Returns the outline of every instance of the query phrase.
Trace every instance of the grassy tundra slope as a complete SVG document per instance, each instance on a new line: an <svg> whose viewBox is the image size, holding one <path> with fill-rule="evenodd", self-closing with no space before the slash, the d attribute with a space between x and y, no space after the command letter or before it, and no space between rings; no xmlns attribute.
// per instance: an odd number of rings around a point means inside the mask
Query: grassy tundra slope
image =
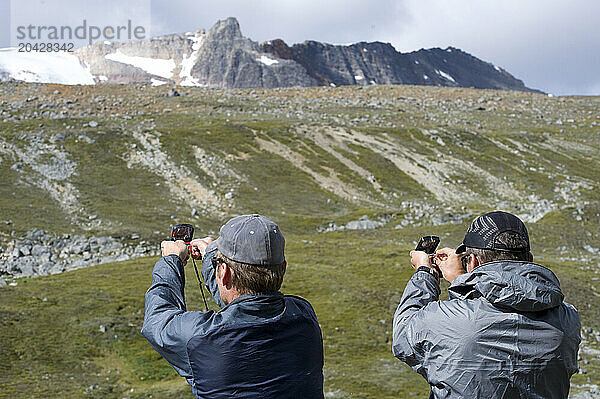
<svg viewBox="0 0 600 399"><path fill-rule="evenodd" d="M600 98L550 98L539 94L426 87L394 86L245 90L178 89L182 96L167 96L168 89L139 86L104 86L88 87L0 83L0 246L7 257L7 242L34 227L58 234L108 235L128 241L133 233L147 241L159 243L174 222L192 222L199 234L215 234L223 221L234 214L260 212L277 221L286 234L289 268L283 290L309 298L316 309L324 334L327 397L389 398L427 395L424 380L390 355L391 319L410 271L407 254L421 235L440 234L444 245L456 246L473 215L499 208L519 214L529 225L535 257L559 275L567 299L581 311L585 339L580 356L581 372L573 377L573 393L594 390L600 375L600 264L598 260L600 231ZM155 258L141 258L44 277L12 280L19 285L0 288L0 397L169 397L174 394L191 395L187 386L139 335L143 312L143 296ZM382 225L376 229L317 232L317 227L342 226L365 215ZM188 270L187 297L190 309L202 308L193 270Z"/></svg>

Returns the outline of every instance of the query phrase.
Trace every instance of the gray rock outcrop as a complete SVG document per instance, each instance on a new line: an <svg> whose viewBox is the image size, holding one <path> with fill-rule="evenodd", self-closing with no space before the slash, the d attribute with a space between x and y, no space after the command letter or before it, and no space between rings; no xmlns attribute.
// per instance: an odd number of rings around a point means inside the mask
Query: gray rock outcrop
<svg viewBox="0 0 600 399"><path fill-rule="evenodd" d="M317 81L310 77L304 68L295 61L278 59L261 51L259 44L242 36L238 22L233 17L226 20L217 22L206 35L201 44L197 60L191 71L191 76L203 84L215 87L270 87L307 86L317 85Z"/></svg>
<svg viewBox="0 0 600 399"><path fill-rule="evenodd" d="M370 219L368 215L365 215L357 220L350 221L343 225L338 225L334 222L328 222L325 226L321 226L317 228L317 232L326 232L346 230L368 230L377 228L381 227L385 225L390 218L385 216L379 218L375 220Z"/></svg>
<svg viewBox="0 0 600 399"><path fill-rule="evenodd" d="M229 88L309 86L317 85L317 81L311 77L301 65L291 60L277 59L261 50L259 44L243 36L236 18L229 18L218 22L207 32L203 30L181 34L166 35L146 40L126 42L99 42L77 50L76 55L86 64L98 83L143 83L156 85L167 84L176 84L186 86L203 86ZM154 59L157 65L151 65ZM156 68L159 64L165 66Z"/></svg>
<svg viewBox="0 0 600 399"><path fill-rule="evenodd" d="M0 276L12 278L28 277L55 274L84 267L105 263L121 261L143 256L158 255L157 247L144 241L136 242L134 246L130 243L124 243L112 237L87 237L79 235L58 235L35 228L26 233L23 237L9 241L0 255ZM0 286L6 285L6 281L1 277Z"/></svg>

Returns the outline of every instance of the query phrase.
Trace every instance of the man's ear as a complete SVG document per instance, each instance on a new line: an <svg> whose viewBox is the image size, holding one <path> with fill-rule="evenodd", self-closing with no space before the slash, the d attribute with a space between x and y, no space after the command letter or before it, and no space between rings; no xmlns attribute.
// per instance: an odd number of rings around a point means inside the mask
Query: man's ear
<svg viewBox="0 0 600 399"><path fill-rule="evenodd" d="M218 267L221 269L222 281L223 286L227 288L227 289L231 289L232 285L231 286L232 278L232 272L229 266L228 265L223 263Z"/></svg>
<svg viewBox="0 0 600 399"><path fill-rule="evenodd" d="M479 267L479 262L474 254L470 254L469 256L468 265L468 269L467 267L468 272L470 272L474 270L478 265Z"/></svg>

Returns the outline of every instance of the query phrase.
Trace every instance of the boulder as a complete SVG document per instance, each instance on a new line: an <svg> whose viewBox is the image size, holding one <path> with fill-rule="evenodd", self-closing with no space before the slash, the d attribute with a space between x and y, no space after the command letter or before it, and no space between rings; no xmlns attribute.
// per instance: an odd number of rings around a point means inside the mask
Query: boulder
<svg viewBox="0 0 600 399"><path fill-rule="evenodd" d="M32 249L31 245L19 245L17 248L20 255L21 256L29 256L31 253L31 249Z"/></svg>
<svg viewBox="0 0 600 399"><path fill-rule="evenodd" d="M346 224L345 228L351 230L355 230L374 229L383 226L384 224L383 222L371 220L368 216L365 215L356 221L351 221Z"/></svg>
<svg viewBox="0 0 600 399"><path fill-rule="evenodd" d="M50 248L37 244L33 246L31 251L31 255L38 257L40 257L46 254L48 254L48 256L51 252Z"/></svg>
<svg viewBox="0 0 600 399"><path fill-rule="evenodd" d="M38 269L38 274L41 275L46 275L51 274L52 269L57 265L53 262L45 262L47 263L43 263Z"/></svg>
<svg viewBox="0 0 600 399"><path fill-rule="evenodd" d="M33 228L26 233L25 237L30 240L36 241L40 241L45 234L45 231L41 229L37 228Z"/></svg>
<svg viewBox="0 0 600 399"><path fill-rule="evenodd" d="M34 275L35 273L33 266L31 263L24 263L19 266L20 272L20 277L30 277Z"/></svg>
<svg viewBox="0 0 600 399"><path fill-rule="evenodd" d="M61 273L66 270L65 269L63 265L59 263L56 263L54 266L53 265L49 271L49 274L57 274Z"/></svg>

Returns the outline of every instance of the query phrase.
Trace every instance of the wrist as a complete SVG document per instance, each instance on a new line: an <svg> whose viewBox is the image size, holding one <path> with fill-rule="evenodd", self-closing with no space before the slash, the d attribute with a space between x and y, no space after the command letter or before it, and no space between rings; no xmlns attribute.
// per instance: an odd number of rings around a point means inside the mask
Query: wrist
<svg viewBox="0 0 600 399"><path fill-rule="evenodd" d="M183 267L185 265L184 261L179 254L175 253L169 253L171 254L166 254L163 256L167 258L169 257L175 261L175 262L179 261Z"/></svg>
<svg viewBox="0 0 600 399"><path fill-rule="evenodd" d="M417 266L416 272L424 272L429 274L436 278L438 281L439 279L439 275L436 269L430 266L426 265L422 265L418 267Z"/></svg>

